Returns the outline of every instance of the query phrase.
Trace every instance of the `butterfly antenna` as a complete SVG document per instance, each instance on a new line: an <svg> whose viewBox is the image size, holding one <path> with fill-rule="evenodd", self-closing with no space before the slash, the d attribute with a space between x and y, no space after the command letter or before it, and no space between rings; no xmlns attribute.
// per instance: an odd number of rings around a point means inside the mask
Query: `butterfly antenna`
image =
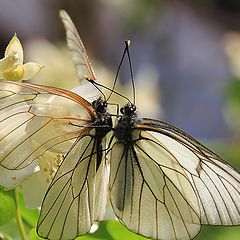
<svg viewBox="0 0 240 240"><path fill-rule="evenodd" d="M105 101L106 101L106 97L102 90L101 91L100 87L105 87L100 84L95 83L95 80L92 80L88 78L86 78L86 80L93 84L96 89L102 94Z"/></svg>
<svg viewBox="0 0 240 240"><path fill-rule="evenodd" d="M110 93L109 97L106 99L109 100L113 92L114 93L116 92L114 90L116 85L117 79L119 75L120 70L125 56L127 51L127 47L125 47L121 60L118 67L114 82L112 87L112 91Z"/></svg>
<svg viewBox="0 0 240 240"><path fill-rule="evenodd" d="M125 99L129 102L131 102L130 99L123 95L117 92L112 89L109 88L94 81L95 80L85 79L94 85L101 93L102 91L98 88L101 87L104 88L112 93L113 93ZM108 101L109 97L108 99L105 101ZM99 87L97 87L98 85ZM105 95L104 96L105 98Z"/></svg>
<svg viewBox="0 0 240 240"><path fill-rule="evenodd" d="M136 93L134 80L132 66L130 54L129 47L131 43L131 41L130 40L126 40L125 42L126 46L126 49L125 47L127 54L129 63L130 73L132 85L133 95L133 102L135 106L136 103Z"/></svg>

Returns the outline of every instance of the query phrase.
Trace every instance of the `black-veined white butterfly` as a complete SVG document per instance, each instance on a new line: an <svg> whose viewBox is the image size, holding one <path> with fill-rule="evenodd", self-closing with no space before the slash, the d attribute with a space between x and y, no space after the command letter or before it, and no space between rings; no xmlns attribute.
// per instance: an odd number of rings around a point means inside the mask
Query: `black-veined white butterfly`
<svg viewBox="0 0 240 240"><path fill-rule="evenodd" d="M0 145L1 149L0 156L0 184L7 189L15 187L17 183L21 182L27 177L25 172L34 171L38 164L38 159L52 157L62 162L51 182L44 198L38 223L37 231L40 236L51 239L72 239L79 235L84 235L89 231L94 221L101 220L105 210L107 185L105 182L108 178L103 151L105 147L105 136L112 128L112 118L107 112L107 102L100 97L96 98L99 93L93 85L83 79L95 81L96 78L83 45L69 17L65 12L60 12L64 24L71 24L67 29L73 30L73 36L67 30L67 40L72 42L69 46L78 60L74 62L77 68L81 69L77 73L79 80L83 81L81 86L72 90L78 92L90 91L89 99L96 99L91 103L74 92L48 86L10 81L0 81ZM46 169L52 171L54 169Z"/></svg>
<svg viewBox="0 0 240 240"><path fill-rule="evenodd" d="M110 167L110 198L114 212L121 222L128 228L134 232L153 239L193 239L201 229L201 225L240 225L240 175L238 171L225 162L221 158L184 132L168 123L157 120L137 117L135 104L128 103L121 109L122 115L118 120L114 130L115 141L111 150Z"/></svg>
<svg viewBox="0 0 240 240"><path fill-rule="evenodd" d="M216 155L184 132L164 122L150 119L142 119L137 117L135 104L129 103L121 108L121 113L114 127L110 155L109 195L114 212L120 221L129 229L139 234L155 239L192 239L200 230L201 224L224 225L240 225L240 174ZM0 91L1 117L0 121L1 133L1 139L0 144L3 150L0 160L1 167L16 173L33 164L35 159L49 150L63 155L63 161L52 181L44 200L38 225L38 234L44 238L53 239L72 239L79 235L84 235L89 231L93 221L101 220L106 202L107 180L107 173L102 155L101 141L105 141L104 137L111 128L111 117L106 111L106 102L100 99L92 105L74 93L65 90L49 87L30 84L8 82L2 81ZM74 63L84 68L77 74L83 73L82 78L96 79L92 71L87 70L86 66L92 69L81 41L68 15L62 11L61 15L67 29L69 46L72 52L76 52ZM15 177L8 180L14 181Z"/></svg>
<svg viewBox="0 0 240 240"><path fill-rule="evenodd" d="M26 177L24 174L27 168L32 170L36 167L38 158L46 156L51 152L51 158L58 158L60 154L63 159L61 164L51 182L43 202L38 225L38 233L43 237L51 239L67 239L74 238L78 235L86 234L95 220L101 219L102 212L105 208L107 186L104 181L107 176L105 165L105 161L102 161L102 148L105 148L105 141L104 136L111 130L112 124L111 118L106 111L106 102L100 98L91 104L87 101L76 94L66 90L45 86L14 82L4 81L0 81L0 119L1 137L0 141L1 151L0 160L1 172L0 181L3 186L8 189L14 187L16 183L20 182ZM79 226L75 227L78 222Z"/></svg>
<svg viewBox="0 0 240 240"><path fill-rule="evenodd" d="M193 239L199 232L202 225L240 225L240 173L214 153L185 132L165 122L147 118L138 118L135 104L129 102L119 110L122 115L117 118L116 124L113 129L113 143L111 147L109 189L109 194L112 207L115 214L118 218L127 228L136 233L154 239ZM131 70L131 66L128 45L126 41L126 49Z"/></svg>

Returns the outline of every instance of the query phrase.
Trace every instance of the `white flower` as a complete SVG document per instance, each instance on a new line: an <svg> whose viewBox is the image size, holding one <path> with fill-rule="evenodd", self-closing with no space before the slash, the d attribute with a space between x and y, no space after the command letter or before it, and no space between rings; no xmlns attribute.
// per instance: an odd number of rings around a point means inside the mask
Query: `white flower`
<svg viewBox="0 0 240 240"><path fill-rule="evenodd" d="M25 64L23 64L23 49L21 44L16 34L14 34L5 51L5 55L3 59L0 60L0 78L8 80L13 80L18 81L27 80L33 77L37 74L38 74L40 70L43 66L37 63L31 62L29 62Z"/></svg>

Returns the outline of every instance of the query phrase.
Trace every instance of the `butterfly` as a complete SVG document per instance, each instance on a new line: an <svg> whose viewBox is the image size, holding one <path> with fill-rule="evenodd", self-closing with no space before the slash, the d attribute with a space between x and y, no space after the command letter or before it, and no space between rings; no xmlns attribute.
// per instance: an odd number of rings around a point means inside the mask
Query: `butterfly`
<svg viewBox="0 0 240 240"><path fill-rule="evenodd" d="M117 121L114 131L115 140L111 149L109 190L110 199L114 212L118 218L127 228L136 233L154 239L193 239L199 232L202 225L240 225L240 173L210 150L186 133L179 129L165 122L147 118L138 118L136 111L136 106L130 102L121 108L122 115Z"/></svg>
<svg viewBox="0 0 240 240"><path fill-rule="evenodd" d="M51 87L29 84L1 81L0 86L0 96L1 116L0 129L2 129L0 145L4 151L0 158L1 167L14 172L20 171L27 167L33 167L36 159L40 156L50 151L61 155L63 159L50 184L42 205L37 230L39 236L50 239L73 239L88 232L94 222L102 220L104 214L108 193L114 213L122 224L135 233L154 239L191 239L196 236L204 224L217 225L240 225L240 175L238 171L225 162L221 158L183 131L165 122L151 119L138 117L135 104L129 101L121 109L113 127L111 115L107 109L107 102L100 97L92 103L69 91ZM74 62L78 69L77 74L80 80L89 79L95 86L96 78L80 38L70 18L65 11L61 10L60 15L67 30L67 39L68 45L74 57ZM111 136L108 150L110 165L110 174L107 170L105 148L106 135L110 132ZM11 128L5 127L11 122Z"/></svg>
<svg viewBox="0 0 240 240"><path fill-rule="evenodd" d="M0 81L0 144L1 148L0 157L0 184L6 189L11 189L28 177L29 171L34 172L38 166L38 159L47 160L51 158L53 162L59 161L59 166L52 178L42 204L37 229L38 234L44 238L55 239L70 239L88 232L95 221L101 218L105 209L107 185L104 181L108 178L105 163L104 149L106 140L105 136L112 128L112 120L110 115L107 111L107 102L99 94L95 87L84 79L96 81L96 78L80 38L69 35L68 42L74 37L72 44L77 44L77 50L73 52L79 61L74 61L77 71L78 67L82 70L77 72L77 76L83 84L71 91L53 87L42 85L11 81ZM70 24L71 29L75 30L74 26L66 12L61 11L61 17L64 23ZM73 92L82 92L90 92L88 97L84 98ZM51 168L42 171L52 171L56 170ZM89 99L95 99L92 103Z"/></svg>
<svg viewBox="0 0 240 240"><path fill-rule="evenodd" d="M109 194L112 207L115 214L122 224L135 233L153 239L192 239L199 233L202 225L211 225L236 226L240 225L240 173L217 155L185 132L163 121L147 118L138 117L136 105L130 101L120 108L121 115L117 119L113 131L113 141L110 153L110 165ZM135 89L132 74L130 56L127 41L126 50L128 56L133 89Z"/></svg>

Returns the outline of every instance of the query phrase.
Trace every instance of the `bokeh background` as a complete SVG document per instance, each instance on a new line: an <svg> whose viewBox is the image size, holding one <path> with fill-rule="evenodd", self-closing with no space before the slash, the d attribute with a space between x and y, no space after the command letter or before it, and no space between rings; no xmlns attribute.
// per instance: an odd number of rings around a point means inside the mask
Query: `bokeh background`
<svg viewBox="0 0 240 240"><path fill-rule="evenodd" d="M3 58L5 48L15 31L24 45L25 62L32 61L37 62L45 66L39 75L32 81L70 89L78 84L69 52L66 48L64 29L58 15L59 9L63 8L69 13L78 29L94 66L97 77L105 84L111 87L124 47L124 40L131 39L132 44L130 49L136 86L137 102L140 115L165 120L177 126L208 145L226 159L238 169L240 169L240 0L190 0L186 1L174 0L131 0L97 0L93 1L81 0L76 1L72 0L0 0L0 51ZM123 235L129 233L120 225L113 222L106 222L101 225L98 232L89 237L89 239L135 239L135 235ZM240 239L240 227L203 227L203 231L195 239ZM129 70L127 64L121 69L119 91L131 98L132 93ZM29 214L33 219L32 226L38 215L34 211ZM5 225L0 228L0 232L14 226ZM25 225L31 225L25 217Z"/></svg>

